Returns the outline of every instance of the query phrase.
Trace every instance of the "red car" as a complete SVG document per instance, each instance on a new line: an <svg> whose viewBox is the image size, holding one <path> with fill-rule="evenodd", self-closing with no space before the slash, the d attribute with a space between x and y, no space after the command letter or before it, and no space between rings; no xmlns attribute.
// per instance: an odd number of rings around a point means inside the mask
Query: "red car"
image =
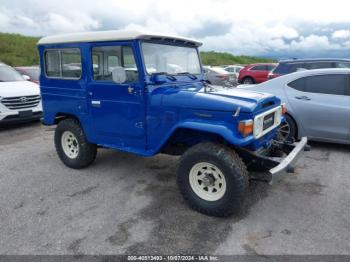
<svg viewBox="0 0 350 262"><path fill-rule="evenodd" d="M263 82L268 80L268 76L269 72L275 68L277 64L269 63L261 63L257 64L251 64L244 67L239 73L238 82L242 84L255 84Z"/></svg>

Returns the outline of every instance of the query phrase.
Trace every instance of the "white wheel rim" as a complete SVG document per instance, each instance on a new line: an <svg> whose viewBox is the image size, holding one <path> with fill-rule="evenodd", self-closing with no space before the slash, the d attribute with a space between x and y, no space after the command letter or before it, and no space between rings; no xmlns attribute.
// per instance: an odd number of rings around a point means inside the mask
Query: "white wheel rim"
<svg viewBox="0 0 350 262"><path fill-rule="evenodd" d="M62 135L61 140L61 144L64 152L69 158L73 159L77 158L77 157L79 153L79 146L78 141L76 137L73 133L69 131L65 131Z"/></svg>
<svg viewBox="0 0 350 262"><path fill-rule="evenodd" d="M222 198L226 191L226 181L224 176L220 169L214 165L210 163L204 162L200 162L193 166L190 171L189 178L190 186L197 196L207 201L216 201Z"/></svg>

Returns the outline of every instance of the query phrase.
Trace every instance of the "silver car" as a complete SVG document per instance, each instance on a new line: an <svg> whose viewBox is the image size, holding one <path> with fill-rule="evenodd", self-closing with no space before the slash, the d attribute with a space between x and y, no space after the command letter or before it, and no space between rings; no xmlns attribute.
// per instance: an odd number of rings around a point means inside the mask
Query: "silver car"
<svg viewBox="0 0 350 262"><path fill-rule="evenodd" d="M244 68L243 66L237 65L227 65L229 66L224 66L223 69L230 73L235 74L236 78L238 79L239 74L240 70Z"/></svg>
<svg viewBox="0 0 350 262"><path fill-rule="evenodd" d="M281 127L280 131L284 138L288 140L295 139L306 136L311 140L350 144L350 69L318 69L298 72L279 77L255 86L246 86L242 85L238 88L244 88L273 94L281 98L282 102L286 103L288 112L286 115L286 123Z"/></svg>
<svg viewBox="0 0 350 262"><path fill-rule="evenodd" d="M235 74L227 72L223 68L217 67L211 67L205 66L203 67L204 71L204 79L208 81L211 84L215 85L228 86L226 87L236 86L237 82L237 78L236 78Z"/></svg>

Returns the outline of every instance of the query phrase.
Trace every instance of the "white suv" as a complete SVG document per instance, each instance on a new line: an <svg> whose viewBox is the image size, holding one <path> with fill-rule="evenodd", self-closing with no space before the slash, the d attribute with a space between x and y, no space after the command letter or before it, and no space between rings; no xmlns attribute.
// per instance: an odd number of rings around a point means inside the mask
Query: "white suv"
<svg viewBox="0 0 350 262"><path fill-rule="evenodd" d="M25 80L26 79L10 66L0 63L0 125L5 123L14 122L23 122L38 119L42 116L42 108L39 85Z"/></svg>

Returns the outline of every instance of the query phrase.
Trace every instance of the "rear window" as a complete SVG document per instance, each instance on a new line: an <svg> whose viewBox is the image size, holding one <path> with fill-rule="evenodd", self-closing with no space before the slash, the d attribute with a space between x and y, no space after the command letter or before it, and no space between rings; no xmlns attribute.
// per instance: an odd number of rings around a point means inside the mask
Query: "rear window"
<svg viewBox="0 0 350 262"><path fill-rule="evenodd" d="M47 50L45 53L45 72L48 77L57 78L76 79L80 79L82 71L81 60L81 54L79 49L73 48L75 49L63 49Z"/></svg>
<svg viewBox="0 0 350 262"><path fill-rule="evenodd" d="M296 72L298 68L303 68L303 63L297 63L292 64L288 63L281 63L274 69L273 73L275 74L279 74L283 75L284 74L288 74L294 72Z"/></svg>

